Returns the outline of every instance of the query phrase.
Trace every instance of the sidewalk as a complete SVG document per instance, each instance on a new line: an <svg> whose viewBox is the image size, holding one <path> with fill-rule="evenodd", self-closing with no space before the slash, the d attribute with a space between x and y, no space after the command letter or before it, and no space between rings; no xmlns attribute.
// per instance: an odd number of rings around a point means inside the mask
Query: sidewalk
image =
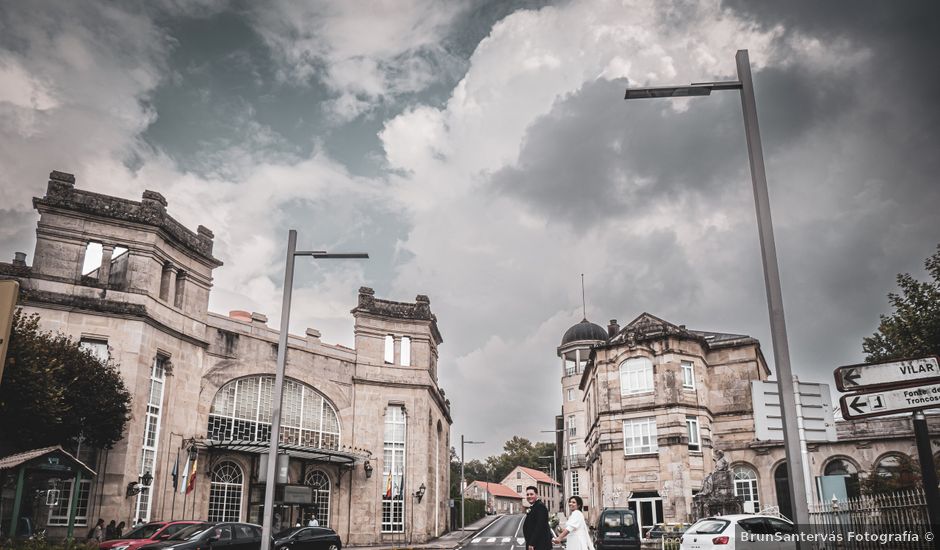
<svg viewBox="0 0 940 550"><path fill-rule="evenodd" d="M466 525L464 529L456 529L436 539L423 543L417 543L413 544L401 543L385 545L357 546L347 546L344 548L359 548L371 550L396 550L407 549L452 550L458 547L471 537L478 531L488 526L502 515L494 515L492 516L485 516L479 520L471 524Z"/></svg>

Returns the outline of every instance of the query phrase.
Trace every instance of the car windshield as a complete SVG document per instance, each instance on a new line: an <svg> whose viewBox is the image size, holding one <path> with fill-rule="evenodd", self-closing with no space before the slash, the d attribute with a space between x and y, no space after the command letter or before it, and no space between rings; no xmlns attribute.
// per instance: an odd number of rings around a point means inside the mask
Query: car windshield
<svg viewBox="0 0 940 550"><path fill-rule="evenodd" d="M691 531L698 534L716 534L721 533L730 522L726 520L712 519L703 520L692 527Z"/></svg>
<svg viewBox="0 0 940 550"><path fill-rule="evenodd" d="M120 536L121 539L150 539L159 529L166 524L160 523L150 523L148 524L142 525L131 531Z"/></svg>
<svg viewBox="0 0 940 550"><path fill-rule="evenodd" d="M188 526L167 539L168 540L190 540L202 534L211 524L205 523L201 523Z"/></svg>
<svg viewBox="0 0 940 550"><path fill-rule="evenodd" d="M279 532L275 536L275 538L278 539L286 538L303 529L303 527L293 527L291 528L285 529Z"/></svg>

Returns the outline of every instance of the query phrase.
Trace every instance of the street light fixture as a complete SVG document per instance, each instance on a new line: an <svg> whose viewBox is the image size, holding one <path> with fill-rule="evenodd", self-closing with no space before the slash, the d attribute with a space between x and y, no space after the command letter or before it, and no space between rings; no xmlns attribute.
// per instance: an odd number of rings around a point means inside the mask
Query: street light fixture
<svg viewBox="0 0 940 550"><path fill-rule="evenodd" d="M271 550L274 490L276 481L276 468L283 394L283 385L288 343L289 320L294 270L294 258L298 256L308 256L318 259L368 259L368 253L328 253L324 251L296 251L297 230L289 230L280 330L275 381L273 391L270 441L268 455L263 513L261 550Z"/></svg>
<svg viewBox="0 0 940 550"><path fill-rule="evenodd" d="M790 498L794 511L794 523L798 525L809 524L807 492L805 484L804 467L800 447L793 379L791 369L786 328L767 186L751 71L747 50L738 50L735 57L738 77L738 81L691 84L687 86L640 88L626 90L625 99L701 96L709 95L714 90L740 90L748 154L757 216L760 245L768 305L775 364L777 368L777 383L781 402L785 449L787 463L796 466L788 469Z"/></svg>
<svg viewBox="0 0 940 550"><path fill-rule="evenodd" d="M464 435L461 435L461 464L460 481L461 503L461 530L463 530L465 526L465 493L466 483L464 471L464 447L468 444L484 444L484 441L473 441L465 440Z"/></svg>

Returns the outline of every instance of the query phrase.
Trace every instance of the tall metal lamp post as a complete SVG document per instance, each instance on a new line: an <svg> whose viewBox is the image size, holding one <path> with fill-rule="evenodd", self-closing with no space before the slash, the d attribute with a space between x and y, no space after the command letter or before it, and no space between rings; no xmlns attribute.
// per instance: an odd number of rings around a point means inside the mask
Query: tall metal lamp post
<svg viewBox="0 0 940 550"><path fill-rule="evenodd" d="M466 487L464 469L464 448L466 444L483 444L486 442L480 441L472 441L466 440L462 434L461 436L461 464L460 481L461 503L461 530L463 530L465 526L465 489Z"/></svg>
<svg viewBox="0 0 940 550"><path fill-rule="evenodd" d="M695 83L685 86L630 88L626 90L625 99L701 96L707 96L714 90L740 90L747 146L757 217L763 268L769 313L774 357L777 370L777 381L781 402L786 458L788 464L789 490L794 513L794 523L806 526L809 522L807 494L805 488L797 421L796 405L782 298L765 171L750 65L747 50L738 50L735 57L738 77L737 81Z"/></svg>
<svg viewBox="0 0 940 550"><path fill-rule="evenodd" d="M557 469L557 456L560 451L563 461L561 476L562 478L561 498L559 500L570 498L569 490L567 481L570 476L570 461L568 455L567 440L568 442L568 425L561 429L549 430L540 430L541 433L552 433L556 434L561 433L562 435L563 448L559 451L557 443L557 434L555 445L555 466ZM556 469L555 481L558 481L558 473ZM563 504L559 506L562 512L565 508Z"/></svg>
<svg viewBox="0 0 940 550"><path fill-rule="evenodd" d="M278 446L282 404L284 375L287 353L289 324L294 268L294 258L298 256L308 256L318 259L368 259L368 253L345 253L333 254L322 251L296 251L297 230L290 229L289 233L279 339L275 380L273 391L270 441L266 474L265 495L263 513L261 550L270 550L271 544L273 513L273 504Z"/></svg>

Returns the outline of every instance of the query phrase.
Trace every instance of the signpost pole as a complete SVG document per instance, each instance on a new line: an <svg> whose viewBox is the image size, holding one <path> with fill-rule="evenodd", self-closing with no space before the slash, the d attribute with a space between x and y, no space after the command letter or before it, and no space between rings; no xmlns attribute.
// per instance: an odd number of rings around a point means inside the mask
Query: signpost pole
<svg viewBox="0 0 940 550"><path fill-rule="evenodd" d="M923 411L919 410L913 413L912 419L915 437L922 473L922 479L924 487L929 520L930 525L928 530L938 534L936 529L940 528L940 494L928 430L927 422ZM934 538L933 545L934 550L940 550L940 539Z"/></svg>

